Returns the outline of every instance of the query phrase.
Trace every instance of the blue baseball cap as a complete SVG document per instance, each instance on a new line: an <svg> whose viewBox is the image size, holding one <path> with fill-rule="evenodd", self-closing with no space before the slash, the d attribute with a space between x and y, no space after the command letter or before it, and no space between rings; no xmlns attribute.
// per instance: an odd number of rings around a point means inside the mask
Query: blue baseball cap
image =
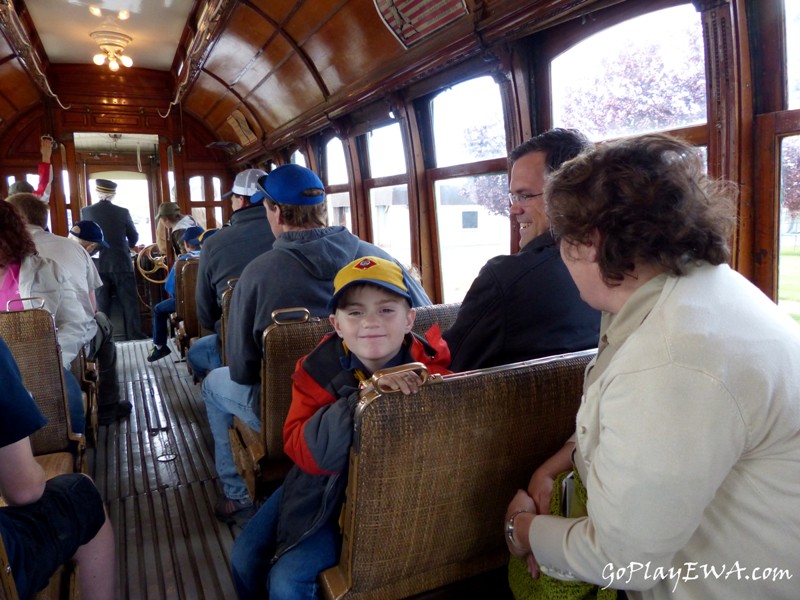
<svg viewBox="0 0 800 600"><path fill-rule="evenodd" d="M97 223L89 220L81 220L73 225L73 226L70 230L70 234L84 241L101 244L100 245L105 248L110 248L109 244L105 241L102 229Z"/></svg>
<svg viewBox="0 0 800 600"><path fill-rule="evenodd" d="M268 199L279 204L300 205L318 205L325 201L324 185L317 175L311 170L296 164L290 163L277 168L266 175L259 177L256 183L257 188Z"/></svg>

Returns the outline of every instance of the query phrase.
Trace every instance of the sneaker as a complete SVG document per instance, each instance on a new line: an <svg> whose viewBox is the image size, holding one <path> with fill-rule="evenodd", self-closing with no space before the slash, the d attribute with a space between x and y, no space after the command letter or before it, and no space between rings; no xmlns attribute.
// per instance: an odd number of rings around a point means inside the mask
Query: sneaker
<svg viewBox="0 0 800 600"><path fill-rule="evenodd" d="M240 500L234 500L223 496L217 502L214 507L214 511L215 517L221 521L230 525L235 524L243 528L250 519L255 515L256 509L255 505L248 499Z"/></svg>
<svg viewBox="0 0 800 600"><path fill-rule="evenodd" d="M171 350L166 344L160 347L155 345L152 347L147 359L148 362L154 362L163 358L167 356L171 355Z"/></svg>
<svg viewBox="0 0 800 600"><path fill-rule="evenodd" d="M126 417L131 413L132 407L131 403L127 400L122 400L118 403L113 405L98 407L98 425L109 425L113 423L118 419Z"/></svg>

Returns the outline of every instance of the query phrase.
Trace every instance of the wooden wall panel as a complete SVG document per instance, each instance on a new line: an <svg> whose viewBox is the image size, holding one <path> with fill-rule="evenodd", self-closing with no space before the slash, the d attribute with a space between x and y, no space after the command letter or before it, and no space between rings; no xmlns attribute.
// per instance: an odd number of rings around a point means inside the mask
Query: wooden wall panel
<svg viewBox="0 0 800 600"><path fill-rule="evenodd" d="M348 3L319 28L317 32L303 44L303 48L322 76L331 94L341 91L343 87L359 80L366 74L374 71L384 64L401 56L406 51L397 39L390 33L377 14L371 0L356 0ZM342 32L352 32L352 35L342 35Z"/></svg>
<svg viewBox="0 0 800 600"><path fill-rule="evenodd" d="M269 77L292 56L294 51L290 43L282 35L273 38L256 61L245 71L234 85L234 89L245 99L258 88L265 78Z"/></svg>

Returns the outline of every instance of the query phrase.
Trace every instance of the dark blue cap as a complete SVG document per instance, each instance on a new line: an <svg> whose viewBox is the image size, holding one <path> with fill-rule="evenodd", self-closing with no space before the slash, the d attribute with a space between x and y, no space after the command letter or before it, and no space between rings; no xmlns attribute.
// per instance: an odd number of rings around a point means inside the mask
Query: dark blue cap
<svg viewBox="0 0 800 600"><path fill-rule="evenodd" d="M110 248L109 244L105 241L102 229L97 223L89 220L81 220L73 225L69 233L82 240L94 243L98 243L105 248Z"/></svg>
<svg viewBox="0 0 800 600"><path fill-rule="evenodd" d="M182 237L182 241L186 242L194 246L200 246L199 237L204 231L203 227L195 226L191 226L184 230L184 233Z"/></svg>

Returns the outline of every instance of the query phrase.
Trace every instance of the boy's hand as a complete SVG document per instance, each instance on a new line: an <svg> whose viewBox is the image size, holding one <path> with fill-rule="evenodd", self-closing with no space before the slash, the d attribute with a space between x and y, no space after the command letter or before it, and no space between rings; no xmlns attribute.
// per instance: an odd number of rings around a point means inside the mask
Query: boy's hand
<svg viewBox="0 0 800 600"><path fill-rule="evenodd" d="M406 372L385 374L380 377L380 386L382 390L390 390L394 391L398 390L407 395L417 392L423 381L422 377L414 371L407 371ZM361 390L360 394L363 397L365 390Z"/></svg>

